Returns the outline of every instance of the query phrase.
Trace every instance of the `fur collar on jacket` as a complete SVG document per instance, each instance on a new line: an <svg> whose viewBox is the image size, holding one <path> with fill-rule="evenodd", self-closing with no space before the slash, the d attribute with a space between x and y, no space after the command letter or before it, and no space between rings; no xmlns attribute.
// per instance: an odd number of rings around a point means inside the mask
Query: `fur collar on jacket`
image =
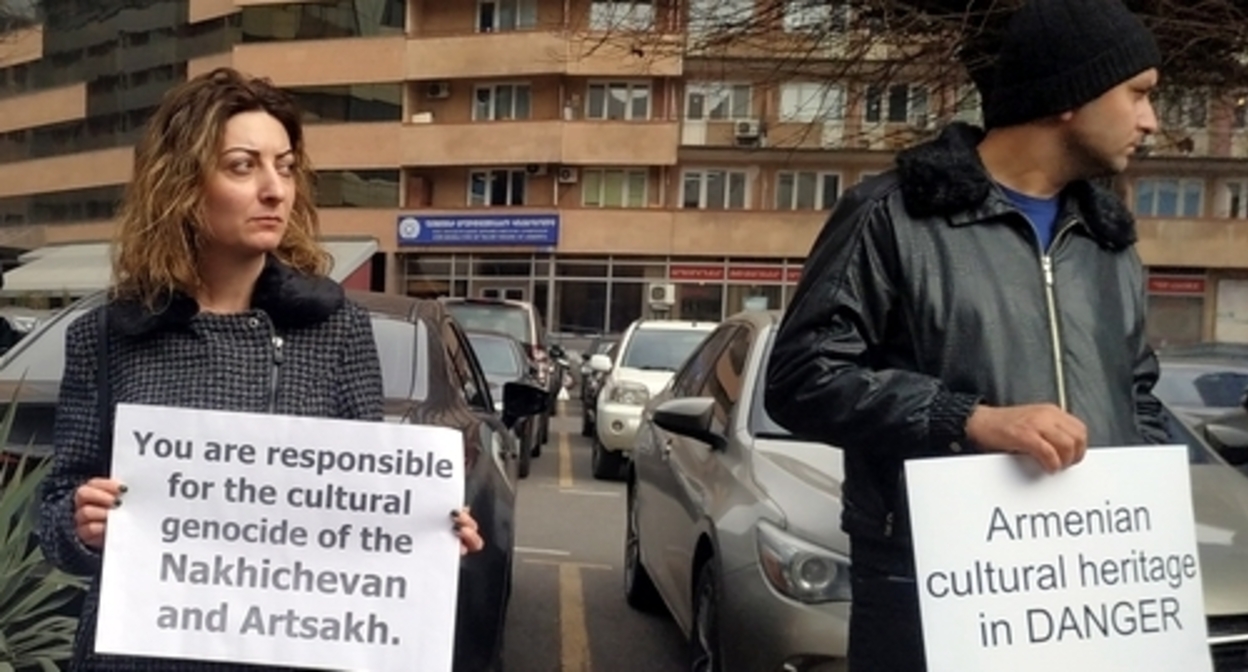
<svg viewBox="0 0 1248 672"><path fill-rule="evenodd" d="M980 209L996 189L979 158L976 147L985 135L982 130L964 123L953 123L933 140L901 152L896 159L902 198L907 211L914 217L950 216ZM1087 181L1077 181L1067 186L1066 194L1072 198L1083 222L1094 238L1104 247L1115 250L1125 249L1136 241L1134 217L1114 194Z"/></svg>
<svg viewBox="0 0 1248 672"><path fill-rule="evenodd" d="M340 284L324 276L310 276L299 273L270 255L257 281L252 300L253 308L264 311L278 329L290 329L312 326L325 321L345 303L345 293ZM136 299L116 299L109 304L109 320L119 332L133 336L141 335L160 330L185 326L200 310L195 298L180 292L174 292L159 310L152 310Z"/></svg>

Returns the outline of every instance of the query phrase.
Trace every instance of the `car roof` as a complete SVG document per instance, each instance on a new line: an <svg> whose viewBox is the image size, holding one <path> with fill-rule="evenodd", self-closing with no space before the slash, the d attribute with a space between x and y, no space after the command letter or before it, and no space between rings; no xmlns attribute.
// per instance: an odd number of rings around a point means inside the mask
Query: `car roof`
<svg viewBox="0 0 1248 672"><path fill-rule="evenodd" d="M529 310L533 309L533 304L530 302L511 299L471 297L440 297L437 301L447 304L467 304L487 306L491 305L518 308Z"/></svg>
<svg viewBox="0 0 1248 672"><path fill-rule="evenodd" d="M719 323L716 321L690 321L676 320L644 319L637 322L636 329L641 330L679 330L700 329L710 330L715 328Z"/></svg>

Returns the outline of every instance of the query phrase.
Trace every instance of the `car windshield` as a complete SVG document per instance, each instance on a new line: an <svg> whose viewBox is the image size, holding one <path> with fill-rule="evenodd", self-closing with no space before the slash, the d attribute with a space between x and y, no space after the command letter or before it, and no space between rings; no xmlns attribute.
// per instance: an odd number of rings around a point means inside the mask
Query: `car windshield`
<svg viewBox="0 0 1248 672"><path fill-rule="evenodd" d="M530 344L532 340L530 333L528 311L521 307L505 304L474 303L466 302L452 302L447 304L448 310L465 330L490 331L506 334L521 343Z"/></svg>
<svg viewBox="0 0 1248 672"><path fill-rule="evenodd" d="M499 337L468 333L468 337L473 350L479 361L485 374L492 376L507 377L515 378L520 376L521 366L516 349L506 340Z"/></svg>
<svg viewBox="0 0 1248 672"><path fill-rule="evenodd" d="M1162 365L1162 372L1154 389L1154 394L1172 407L1206 408L1230 408L1238 406L1248 386L1248 371L1232 369L1212 370L1208 368L1177 365Z"/></svg>
<svg viewBox="0 0 1248 672"><path fill-rule="evenodd" d="M696 347L702 342L709 332L705 330L683 329L655 329L639 328L634 331L626 345L620 361L620 366L645 370L674 371L681 366Z"/></svg>

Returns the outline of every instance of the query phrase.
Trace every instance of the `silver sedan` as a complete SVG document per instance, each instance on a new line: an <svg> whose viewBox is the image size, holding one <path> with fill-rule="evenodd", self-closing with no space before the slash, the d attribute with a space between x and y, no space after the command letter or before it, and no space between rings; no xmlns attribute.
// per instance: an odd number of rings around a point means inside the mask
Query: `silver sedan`
<svg viewBox="0 0 1248 672"><path fill-rule="evenodd" d="M690 669L695 672L828 672L845 669L850 600L849 541L840 529L842 468L839 450L823 444L797 441L769 419L762 407L762 373L781 314L775 312L744 312L721 323L645 409L628 477L625 589L628 602L639 609L668 610L691 643ZM1192 486L1211 650L1218 672L1248 672L1248 481L1168 411L1167 415L1173 440L1189 445Z"/></svg>

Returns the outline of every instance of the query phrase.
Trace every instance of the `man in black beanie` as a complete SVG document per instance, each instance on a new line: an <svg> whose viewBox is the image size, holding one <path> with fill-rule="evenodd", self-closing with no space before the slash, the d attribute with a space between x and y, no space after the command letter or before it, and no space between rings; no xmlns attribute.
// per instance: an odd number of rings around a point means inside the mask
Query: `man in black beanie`
<svg viewBox="0 0 1248 672"><path fill-rule="evenodd" d="M841 447L844 465L842 526L851 538L853 599L848 658L852 672L919 672L925 667L904 476L905 460L993 452L1025 454L1051 473L1077 464L1089 447L1167 442L1159 401L1150 393L1158 375L1157 359L1145 340L1144 270L1135 250L1134 219L1115 196L1088 179L1122 172L1139 143L1158 126L1149 96L1157 82L1160 54L1151 33L1117 0L1029 0L1008 19L997 48L977 47L992 65L971 73L982 94L987 131L955 123L933 141L901 152L893 169L845 193L816 241L773 348L767 375L766 406L772 416L796 435Z"/></svg>

